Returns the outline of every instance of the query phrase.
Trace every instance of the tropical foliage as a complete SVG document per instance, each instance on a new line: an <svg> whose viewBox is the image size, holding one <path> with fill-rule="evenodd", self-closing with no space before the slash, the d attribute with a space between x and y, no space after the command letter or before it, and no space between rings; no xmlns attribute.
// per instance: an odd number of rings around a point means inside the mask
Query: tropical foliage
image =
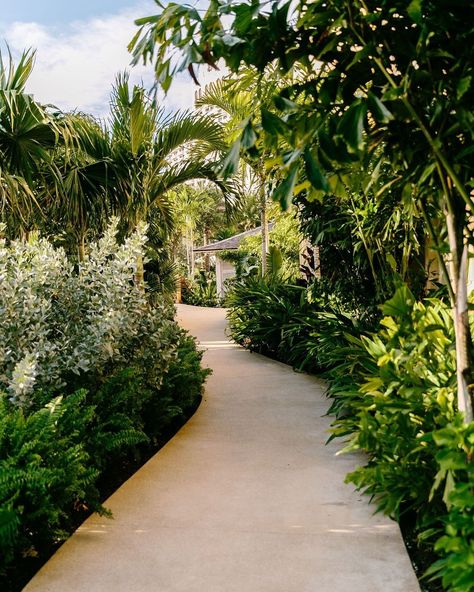
<svg viewBox="0 0 474 592"><path fill-rule="evenodd" d="M142 223L121 245L116 240L117 220L99 241L88 246L88 257L75 269L62 248L55 248L45 239L31 237L29 241L2 242L1 252L2 302L0 371L3 395L0 399L0 461L2 476L0 487L0 574L6 582L11 581L10 564L25 555L42 557L52 545L62 540L84 510L106 511L100 506L99 480L131 456L146 452L145 444L153 446L162 441L170 425L188 414L196 406L207 371L201 370L195 344L174 322L172 308L162 302L150 306L145 292L135 280L137 260L144 255L146 229Z"/></svg>
<svg viewBox="0 0 474 592"><path fill-rule="evenodd" d="M65 114L37 103L24 89L33 66L34 54L26 51L16 66L11 59L0 63L0 555L0 588L19 591L29 576L90 511L108 512L99 504L105 490L120 483L131 469L158 448L197 407L208 371L202 369L194 340L177 326L170 301L177 285L171 243L176 223L168 192L193 179L206 178L224 189L211 164L225 146L220 125L205 115L186 113L166 116L141 86L130 86L127 74L118 76L112 93L111 116L105 124L81 113Z"/></svg>
<svg viewBox="0 0 474 592"><path fill-rule="evenodd" d="M348 480L370 495L379 510L400 521L411 538L433 562L425 577L441 577L447 590L468 591L474 587L473 572L465 567L471 559L473 535L472 465L469 455L472 426L462 427L462 418L456 409L456 372L453 327L449 306L434 298L421 302L403 285L383 307L383 317L376 331L371 330L373 319L360 317L335 297L330 301L314 285L310 290L283 282L274 277L265 279L254 277L235 285L229 297L229 319L233 337L248 348L311 372L324 372L329 381L330 411L334 418L331 438L344 438L346 451L363 450L367 455L368 463L348 475ZM422 568L429 568L425 558Z"/></svg>
<svg viewBox="0 0 474 592"><path fill-rule="evenodd" d="M397 189L398 195L421 211L452 300L456 326L458 404L468 422L472 420L471 359L466 290L468 239L472 235L470 221L474 207L471 192L473 174L471 152L473 133L472 99L474 91L471 48L474 34L472 8L464 3L435 3L419 0L413 2L380 0L368 6L364 0L300 1L295 3L278 1L245 3L237 0L225 4L212 0L204 15L192 7L169 2L158 15L138 20L141 27L131 44L135 59L153 60L158 81L166 91L175 71L203 63L215 66L220 58L235 73L243 66L253 66L264 76L268 69L277 67L284 73L302 70L305 83L290 81L274 95L272 110L262 106L261 117L244 121L242 132L229 155L229 161L237 162L241 148L264 159L266 150L271 149L271 162L278 165L283 179L272 196L287 208L295 192L306 191L310 199L344 191L344 175L360 168L365 157L371 161L365 185L370 186L377 171L388 166L387 188ZM451 253L449 271L442 253L449 249Z"/></svg>

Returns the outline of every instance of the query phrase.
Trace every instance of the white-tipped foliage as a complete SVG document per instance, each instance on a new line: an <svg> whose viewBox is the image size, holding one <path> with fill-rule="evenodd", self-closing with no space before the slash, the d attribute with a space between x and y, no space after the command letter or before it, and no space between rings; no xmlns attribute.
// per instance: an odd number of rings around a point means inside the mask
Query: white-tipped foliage
<svg viewBox="0 0 474 592"><path fill-rule="evenodd" d="M90 372L99 372L111 363L126 363L138 355L143 359L149 353L139 346L146 335L150 358L154 365L159 364L162 371L157 373L159 382L175 352L172 336L175 331L171 316L164 306L149 307L144 290L134 282L137 258L143 257L146 240L146 226L142 225L120 246L116 239L118 221L114 221L100 240L90 246L89 254L77 269L69 262L63 249L54 247L45 239L34 237L29 242L14 241L8 245L5 240L0 240L0 390L6 390L16 405L29 406L37 389L57 390L62 388L68 375Z"/></svg>

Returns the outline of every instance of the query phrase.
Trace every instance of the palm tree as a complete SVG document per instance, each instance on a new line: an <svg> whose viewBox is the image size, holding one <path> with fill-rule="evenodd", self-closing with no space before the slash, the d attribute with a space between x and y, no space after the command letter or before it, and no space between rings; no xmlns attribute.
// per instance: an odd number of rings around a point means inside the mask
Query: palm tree
<svg viewBox="0 0 474 592"><path fill-rule="evenodd" d="M59 144L54 157L61 174L61 187L52 203L46 205L57 227L62 226L78 245L79 261L85 257L85 241L87 234L98 235L112 214L120 216L124 233L133 230L140 221L146 220L149 224L149 242L155 278L154 283L158 286L157 269L166 270L168 276L173 265L165 257L164 241L172 226L173 219L167 194L172 187L197 178L207 178L219 183L208 155L225 147L220 126L210 118L186 113L167 117L156 105L142 86L130 86L128 74L122 74L117 77L112 93L110 116L104 124L89 116L76 113L59 116L57 123L65 140ZM137 262L137 281L143 282L143 264L141 260ZM187 147L187 151L176 158L177 152Z"/></svg>
<svg viewBox="0 0 474 592"><path fill-rule="evenodd" d="M150 220L150 212L153 212L154 227L159 214L163 227L172 228L172 213L167 195L171 189L186 182L198 179L209 179L227 191L227 186L218 180L211 156L221 152L226 148L221 124L213 118L205 115L186 112L167 116L146 93L142 86L130 86L128 74L122 74L117 77L112 96L110 125L111 151L110 157L113 164L113 187L116 207L128 229L133 229L140 220ZM137 281L143 282L143 263L138 261Z"/></svg>
<svg viewBox="0 0 474 592"><path fill-rule="evenodd" d="M260 74L252 68L245 68L240 71L238 79L221 79L206 86L204 93L200 94L195 105L218 113L226 120L226 128L229 141L234 141L241 133L242 123L251 119L260 119L261 109L267 107L278 90L278 86L281 82L281 75L276 73L273 68L267 68L265 75ZM260 212L262 243L262 276L266 273L269 244L267 201L266 189L267 179L262 159L257 160L247 157L240 164L241 176L244 184L250 192L257 187ZM228 161L232 160L233 156L231 152Z"/></svg>
<svg viewBox="0 0 474 592"><path fill-rule="evenodd" d="M31 73L34 63L34 52L26 51L21 56L16 66L10 53L7 63L0 54L0 206L3 221L7 223L11 232L25 232L39 215L38 196L44 185L43 179L45 171L54 172L54 164L51 157L52 151L58 140L59 131L52 116L25 91L25 85Z"/></svg>
<svg viewBox="0 0 474 592"><path fill-rule="evenodd" d="M78 250L78 257L81 262L85 255L85 244L87 235L95 237L102 232L112 213L112 188L114 180L114 170L111 155L111 138L105 127L91 116L79 113L66 114L58 113L55 121L60 131L60 137L53 156L60 183L56 186L53 179L48 179L50 185L56 188L46 193L42 201L43 208L48 215L47 231L66 235Z"/></svg>

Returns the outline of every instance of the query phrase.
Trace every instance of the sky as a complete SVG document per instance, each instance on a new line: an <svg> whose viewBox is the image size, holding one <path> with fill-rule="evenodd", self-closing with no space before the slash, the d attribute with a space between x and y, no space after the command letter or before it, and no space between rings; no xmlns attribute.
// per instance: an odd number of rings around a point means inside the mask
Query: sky
<svg viewBox="0 0 474 592"><path fill-rule="evenodd" d="M7 43L14 56L18 56L24 49L32 48L36 49L36 61L34 70L26 88L40 102L53 105L65 111L78 110L104 118L108 110L111 87L117 73L129 68L132 81L151 89L154 81L152 65L130 67L131 57L127 50L127 45L137 29L133 19L156 13L158 8L153 0L0 0L0 45L4 54ZM178 76L165 99L160 99L161 104L169 111L193 107L195 87L187 72ZM202 69L199 75L202 84L217 78L219 74Z"/></svg>

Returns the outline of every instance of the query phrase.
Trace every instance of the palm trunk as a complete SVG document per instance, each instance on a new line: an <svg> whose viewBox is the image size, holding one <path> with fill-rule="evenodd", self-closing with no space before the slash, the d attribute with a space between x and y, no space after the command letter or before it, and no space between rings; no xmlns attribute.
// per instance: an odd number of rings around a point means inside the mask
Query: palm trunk
<svg viewBox="0 0 474 592"><path fill-rule="evenodd" d="M194 246L194 235L192 227L190 230L190 266L191 278L194 278L195 271L195 267Z"/></svg>
<svg viewBox="0 0 474 592"><path fill-rule="evenodd" d="M205 255L204 264L205 270L208 274L210 271L210 257L209 253L206 253ZM204 231L203 238L203 242L204 246L208 245L209 239L209 232L207 228Z"/></svg>
<svg viewBox="0 0 474 592"><path fill-rule="evenodd" d="M79 262L83 262L85 259L85 239L84 235L81 235L78 246L78 254Z"/></svg>
<svg viewBox="0 0 474 592"><path fill-rule="evenodd" d="M473 421L473 399L470 361L471 343L471 339L468 312L467 283L468 247L464 244L459 270L455 307L453 309L453 313L455 326L456 352L457 388L458 409L463 413L465 423L469 423Z"/></svg>
<svg viewBox="0 0 474 592"><path fill-rule="evenodd" d="M447 225L450 248L450 259L449 263L451 284L454 297L452 304L452 310L455 333L457 390L458 409L463 414L464 422L469 424L473 419L473 398L471 374L471 338L468 314L467 282L468 246L463 243L463 224L457 224L455 215L448 201Z"/></svg>
<svg viewBox="0 0 474 592"><path fill-rule="evenodd" d="M262 276L265 276L267 272L267 256L269 249L268 221L265 191L264 178L262 174L260 177L260 198L261 220L262 254Z"/></svg>

